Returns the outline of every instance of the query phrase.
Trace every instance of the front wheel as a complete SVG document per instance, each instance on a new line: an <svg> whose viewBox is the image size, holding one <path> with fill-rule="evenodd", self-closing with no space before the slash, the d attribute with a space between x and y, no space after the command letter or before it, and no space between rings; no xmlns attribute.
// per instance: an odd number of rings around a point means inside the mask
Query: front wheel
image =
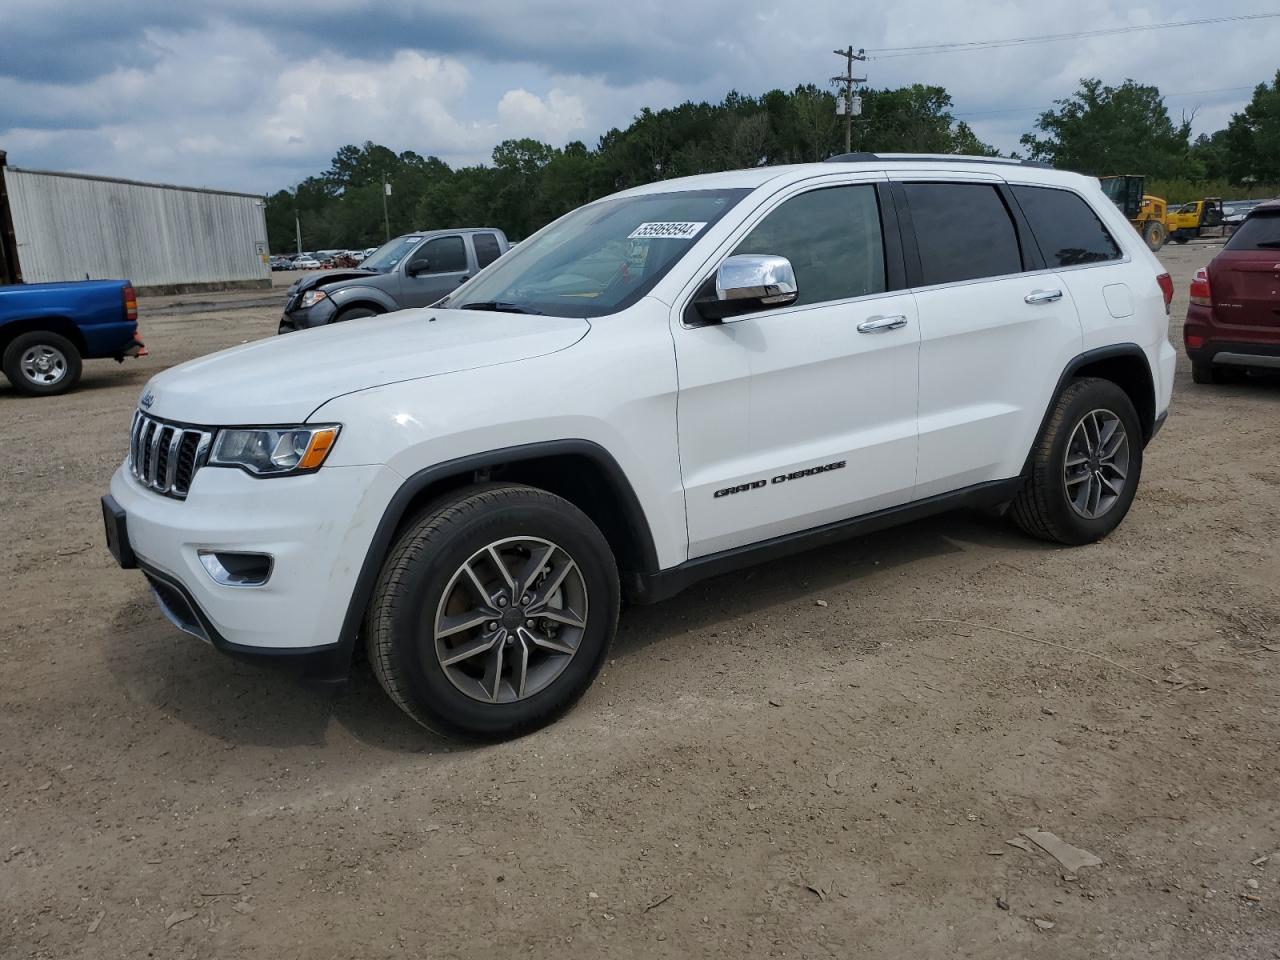
<svg viewBox="0 0 1280 960"><path fill-rule="evenodd" d="M385 563L366 617L366 642L373 669L385 691L412 719L437 732L484 740L518 736L549 723L567 711L587 689L603 665L616 628L620 597L617 567L607 541L588 517L566 500L542 490L524 486L496 485L468 490L431 505L406 528Z"/></svg>
<svg viewBox="0 0 1280 960"><path fill-rule="evenodd" d="M34 396L48 396L68 392L78 383L82 370L82 359L74 344L61 335L46 331L32 331L18 336L5 349L2 362L4 372L17 391Z"/></svg>
<svg viewBox="0 0 1280 960"><path fill-rule="evenodd" d="M330 322L333 323L346 322L352 320L380 315L380 311L371 308L358 306L347 309L337 314Z"/></svg>
<svg viewBox="0 0 1280 960"><path fill-rule="evenodd" d="M1076 545L1098 541L1114 530L1127 514L1135 495L1141 471L1143 451L1141 425L1130 398L1113 382L1095 378L1082 378L1071 382L1058 398L1034 448L1028 480L1013 503L1013 519L1024 532L1041 539Z"/></svg>

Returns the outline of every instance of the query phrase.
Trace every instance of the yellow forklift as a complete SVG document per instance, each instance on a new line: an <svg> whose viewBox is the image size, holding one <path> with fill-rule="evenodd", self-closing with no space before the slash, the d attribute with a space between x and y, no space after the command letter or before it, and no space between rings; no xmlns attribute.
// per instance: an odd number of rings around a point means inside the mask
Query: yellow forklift
<svg viewBox="0 0 1280 960"><path fill-rule="evenodd" d="M1181 205L1169 214L1167 224L1171 239L1180 244L1186 244L1190 239L1208 235L1205 231L1217 230L1220 236L1227 236L1227 226L1221 198L1205 198Z"/></svg>
<svg viewBox="0 0 1280 960"><path fill-rule="evenodd" d="M1147 245L1153 252L1160 250L1170 235L1166 201L1162 198L1145 194L1145 175L1119 175L1100 178L1103 191L1124 214L1143 238Z"/></svg>

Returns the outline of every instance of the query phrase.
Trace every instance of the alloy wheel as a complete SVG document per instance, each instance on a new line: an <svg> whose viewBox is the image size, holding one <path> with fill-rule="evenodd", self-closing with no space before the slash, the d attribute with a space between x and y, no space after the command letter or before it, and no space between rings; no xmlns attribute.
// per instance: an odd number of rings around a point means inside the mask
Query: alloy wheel
<svg viewBox="0 0 1280 960"><path fill-rule="evenodd" d="M1063 470L1067 499L1076 513L1087 519L1097 519L1111 510L1122 494L1129 469L1129 441L1123 422L1114 412L1104 409L1095 409L1086 414L1076 425L1069 440Z"/></svg>

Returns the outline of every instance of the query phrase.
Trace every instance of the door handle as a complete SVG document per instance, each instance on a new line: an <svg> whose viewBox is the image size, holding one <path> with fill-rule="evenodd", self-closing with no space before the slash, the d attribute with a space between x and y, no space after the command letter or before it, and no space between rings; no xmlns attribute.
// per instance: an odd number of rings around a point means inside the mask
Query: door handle
<svg viewBox="0 0 1280 960"><path fill-rule="evenodd" d="M1034 290L1024 297L1024 301L1028 304L1035 304L1053 302L1061 299L1063 295L1061 290L1057 289L1050 290L1044 289Z"/></svg>
<svg viewBox="0 0 1280 960"><path fill-rule="evenodd" d="M881 315L871 317L857 325L857 330L862 333L882 333L906 327L908 321L906 315Z"/></svg>

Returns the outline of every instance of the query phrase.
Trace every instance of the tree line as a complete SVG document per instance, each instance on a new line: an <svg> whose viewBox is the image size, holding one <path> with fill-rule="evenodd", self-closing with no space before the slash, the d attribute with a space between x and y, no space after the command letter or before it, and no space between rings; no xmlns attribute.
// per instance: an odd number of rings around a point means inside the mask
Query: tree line
<svg viewBox="0 0 1280 960"><path fill-rule="evenodd" d="M447 226L495 226L520 239L567 211L602 195L657 180L736 168L820 160L843 151L843 126L833 94L809 84L790 91L772 90L756 98L733 91L718 103L688 102L658 112L645 108L626 129L610 129L592 149L578 140L559 148L528 138L505 140L493 149L492 163L454 168L434 156L395 151L371 142L339 148L327 170L268 197L266 216L271 249L294 250L296 216L305 250L373 246L385 240L383 181L393 185L387 208L391 235ZM1191 117L1173 120L1157 87L1128 80L1114 87L1086 77L1077 92L1042 113L1020 143L1029 157L1088 174L1140 173L1152 178L1147 192L1166 185L1171 203L1193 198L1201 184L1271 196L1280 182L1280 70L1272 82L1258 85L1249 104L1220 131L1191 139ZM952 99L943 87L919 85L862 91L863 114L854 121L854 151L997 154L952 113Z"/></svg>

